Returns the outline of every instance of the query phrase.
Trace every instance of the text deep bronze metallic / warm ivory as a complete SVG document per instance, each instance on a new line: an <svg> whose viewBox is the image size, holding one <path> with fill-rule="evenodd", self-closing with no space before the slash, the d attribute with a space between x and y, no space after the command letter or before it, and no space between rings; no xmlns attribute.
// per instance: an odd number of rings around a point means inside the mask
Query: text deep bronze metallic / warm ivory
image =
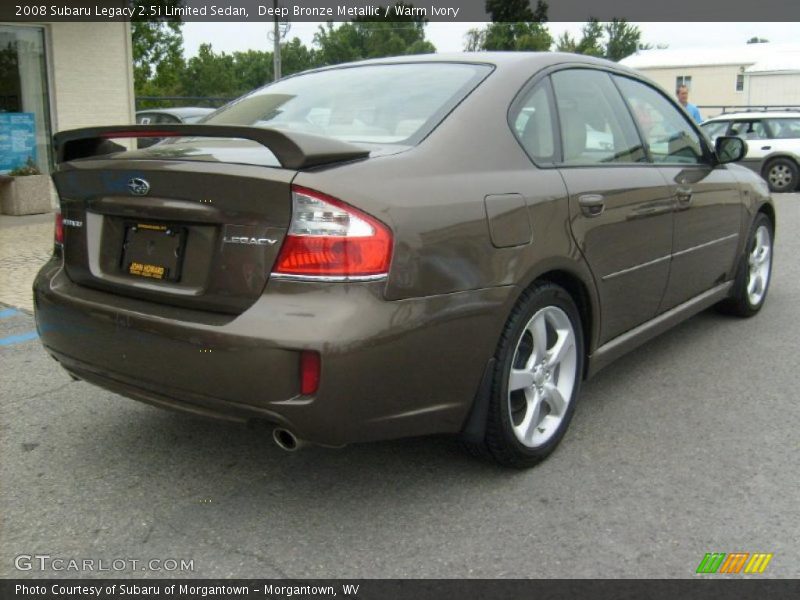
<svg viewBox="0 0 800 600"><path fill-rule="evenodd" d="M766 300L776 219L765 183L755 174L728 162L741 157L746 148L738 138L719 138L714 148L668 94L630 70L605 61L557 53L488 53L387 59L317 70L260 89L194 125L99 127L56 134L59 168L54 177L62 204L54 255L33 284L37 324L45 348L74 376L138 400L201 415L237 420L261 419L274 424L276 443L289 450L306 441L329 446L423 434L461 433L468 445L508 465L530 466L551 453L566 431L584 378L670 326L713 304L744 317L755 314ZM130 152L111 138L158 137L156 145Z"/></svg>

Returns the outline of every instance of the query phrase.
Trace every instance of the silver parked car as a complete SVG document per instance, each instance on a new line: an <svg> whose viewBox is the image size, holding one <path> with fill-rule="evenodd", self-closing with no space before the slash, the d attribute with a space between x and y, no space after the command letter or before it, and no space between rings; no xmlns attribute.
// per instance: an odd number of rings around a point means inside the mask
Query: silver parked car
<svg viewBox="0 0 800 600"><path fill-rule="evenodd" d="M773 111L751 112L725 114L709 119L702 124L703 129L712 141L721 136L736 136L748 141L748 151L741 163L762 175L773 192L791 192L797 189L800 182L800 111Z"/></svg>
<svg viewBox="0 0 800 600"><path fill-rule="evenodd" d="M141 110L136 112L136 122L138 125L185 124L191 124L199 122L200 120L214 112L217 109L205 107L177 107L175 108L158 108ZM146 148L162 140L162 138L143 138L138 141L138 148Z"/></svg>

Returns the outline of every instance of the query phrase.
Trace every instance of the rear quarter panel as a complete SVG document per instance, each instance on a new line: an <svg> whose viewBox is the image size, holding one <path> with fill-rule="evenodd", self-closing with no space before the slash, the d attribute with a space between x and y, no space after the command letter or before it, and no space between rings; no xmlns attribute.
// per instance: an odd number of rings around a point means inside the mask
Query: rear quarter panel
<svg viewBox="0 0 800 600"><path fill-rule="evenodd" d="M399 154L368 159L325 169L300 172L293 183L328 193L369 213L389 225L394 235L394 253L385 292L387 301L504 286L508 287L508 301L499 320L497 335L519 294L537 277L552 270L568 272L582 281L597 311L593 280L570 233L567 191L557 169L537 169L520 147L507 122L507 112L514 98L534 72L526 69L497 69L419 145ZM517 194L524 198L532 234L525 244L499 248L492 244L485 201L487 196Z"/></svg>

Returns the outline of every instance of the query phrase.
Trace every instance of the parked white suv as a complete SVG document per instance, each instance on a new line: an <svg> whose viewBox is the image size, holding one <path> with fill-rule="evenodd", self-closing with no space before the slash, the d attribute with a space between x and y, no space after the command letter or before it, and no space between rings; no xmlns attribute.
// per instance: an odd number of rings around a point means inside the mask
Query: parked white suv
<svg viewBox="0 0 800 600"><path fill-rule="evenodd" d="M748 151L741 163L762 175L773 192L790 192L796 190L800 181L800 111L753 111L725 114L706 120L701 127L713 142L719 136L738 136L748 141Z"/></svg>

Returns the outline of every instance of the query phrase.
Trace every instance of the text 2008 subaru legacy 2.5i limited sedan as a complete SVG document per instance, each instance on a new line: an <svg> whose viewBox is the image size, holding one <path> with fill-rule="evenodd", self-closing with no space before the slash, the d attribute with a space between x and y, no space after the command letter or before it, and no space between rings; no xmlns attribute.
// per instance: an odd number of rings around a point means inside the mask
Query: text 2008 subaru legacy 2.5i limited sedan
<svg viewBox="0 0 800 600"><path fill-rule="evenodd" d="M113 391L160 406L236 420L263 419L274 424L277 444L290 450L304 440L326 446L435 433L456 433L503 464L529 466L547 456L566 432L583 380L628 350L704 308L719 303L736 315L753 316L763 304L769 284L775 217L766 184L751 171L728 163L742 157L745 141L720 137L714 149L670 96L634 72L609 62L556 53L485 54L386 59L317 70L272 83L226 106L198 125L109 127L63 132L56 136L59 165L55 178L61 202L55 254L35 281L36 319L44 346L71 374ZM144 150L128 151L111 138L148 136L167 139Z"/></svg>

